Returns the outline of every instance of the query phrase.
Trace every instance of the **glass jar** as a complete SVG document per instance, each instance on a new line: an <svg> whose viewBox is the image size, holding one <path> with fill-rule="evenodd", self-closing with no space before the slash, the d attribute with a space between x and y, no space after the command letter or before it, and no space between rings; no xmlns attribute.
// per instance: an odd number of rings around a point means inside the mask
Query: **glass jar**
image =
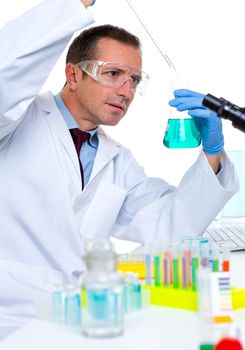
<svg viewBox="0 0 245 350"><path fill-rule="evenodd" d="M117 271L117 263L118 257L111 242L103 239L91 242L87 245L86 249L85 260L87 268L87 272L82 281L82 330L83 334L89 337L112 337L120 335L123 333L123 281L122 274Z"/></svg>

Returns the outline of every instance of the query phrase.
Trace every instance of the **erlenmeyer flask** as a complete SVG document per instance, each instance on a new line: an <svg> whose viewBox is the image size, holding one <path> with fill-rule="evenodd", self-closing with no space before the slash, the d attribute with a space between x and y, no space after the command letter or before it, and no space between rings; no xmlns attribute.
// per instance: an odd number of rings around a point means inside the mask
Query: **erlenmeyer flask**
<svg viewBox="0 0 245 350"><path fill-rule="evenodd" d="M199 132L196 127L194 119L190 117L190 118L179 116L179 114L184 112L172 111L171 110L164 136L163 143L167 148L191 148L198 147L201 141ZM174 112L174 117L171 116Z"/></svg>
<svg viewBox="0 0 245 350"><path fill-rule="evenodd" d="M200 146L201 140L200 135L195 123L194 119L186 116L186 112L181 112L177 111L174 107L170 107L170 114L164 136L163 143L167 148L192 148ZM177 75L171 85L173 91L178 88L187 88L187 82L183 82Z"/></svg>

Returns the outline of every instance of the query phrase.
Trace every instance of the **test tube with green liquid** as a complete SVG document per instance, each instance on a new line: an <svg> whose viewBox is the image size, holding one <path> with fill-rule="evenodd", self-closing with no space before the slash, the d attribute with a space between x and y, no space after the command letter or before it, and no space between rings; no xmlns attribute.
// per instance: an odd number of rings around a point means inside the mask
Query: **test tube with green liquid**
<svg viewBox="0 0 245 350"><path fill-rule="evenodd" d="M212 271L214 272L218 272L219 270L219 264L220 266L219 259L219 249L218 245L214 242L210 243L212 242L209 243L211 248L212 262Z"/></svg>
<svg viewBox="0 0 245 350"><path fill-rule="evenodd" d="M200 250L200 246L198 241L193 241L192 252L191 266L192 276L192 290L197 290L197 277L199 265Z"/></svg>
<svg viewBox="0 0 245 350"><path fill-rule="evenodd" d="M154 285L157 286L161 286L161 258L160 247L155 247L154 260Z"/></svg>
<svg viewBox="0 0 245 350"><path fill-rule="evenodd" d="M173 288L179 288L180 286L180 282L179 259L179 248L180 247L176 246L174 247L173 248L172 266Z"/></svg>

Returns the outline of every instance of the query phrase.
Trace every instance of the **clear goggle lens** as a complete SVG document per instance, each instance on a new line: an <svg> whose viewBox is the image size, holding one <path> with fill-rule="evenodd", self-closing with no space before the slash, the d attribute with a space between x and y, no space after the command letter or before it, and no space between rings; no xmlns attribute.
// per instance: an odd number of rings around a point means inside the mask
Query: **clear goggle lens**
<svg viewBox="0 0 245 350"><path fill-rule="evenodd" d="M95 80L99 82L103 85L111 87L118 88L122 87L129 80L131 84L131 89L133 93L138 92L142 95L144 91L149 80L149 75L148 75L142 71L129 66L122 63L114 62L108 62L92 60L78 62L78 65L83 71Z"/></svg>

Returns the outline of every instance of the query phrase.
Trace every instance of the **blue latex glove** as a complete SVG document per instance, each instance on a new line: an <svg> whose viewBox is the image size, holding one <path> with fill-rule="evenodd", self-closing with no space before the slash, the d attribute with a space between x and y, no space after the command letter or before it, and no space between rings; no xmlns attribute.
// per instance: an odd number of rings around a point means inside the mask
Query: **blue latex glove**
<svg viewBox="0 0 245 350"><path fill-rule="evenodd" d="M95 4L96 0L92 0L89 6L93 6Z"/></svg>
<svg viewBox="0 0 245 350"><path fill-rule="evenodd" d="M187 109L189 115L193 118L198 129L202 140L202 144L204 151L208 154L212 155L220 153L223 151L224 143L224 139L222 131L222 123L220 118L214 112L202 105L204 95L197 92L186 89L176 89L174 93L175 98L169 101L169 106L176 107L178 111L186 111Z"/></svg>

